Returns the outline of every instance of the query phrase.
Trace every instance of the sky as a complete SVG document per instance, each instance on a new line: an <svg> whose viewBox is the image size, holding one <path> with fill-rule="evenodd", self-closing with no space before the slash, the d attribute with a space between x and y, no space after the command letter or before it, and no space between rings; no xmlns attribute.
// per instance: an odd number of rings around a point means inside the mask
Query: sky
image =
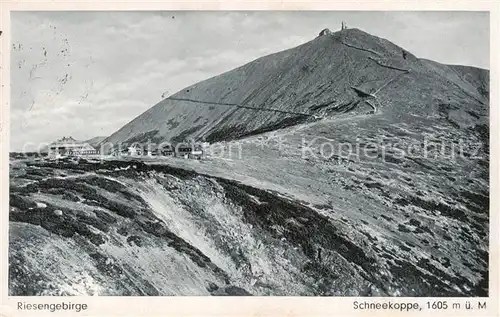
<svg viewBox="0 0 500 317"><path fill-rule="evenodd" d="M340 30L341 21L346 21L348 27L355 27L377 36L385 38L409 51L418 57L445 63L489 68L489 14L485 12L356 12L343 11L249 12L184 11L60 12L13 12L11 16L11 94L10 151L35 150L41 143L53 141L64 136L72 136L76 139L85 140L97 136L108 136L163 99L187 86L220 74L265 55L297 46L315 38L322 29Z"/></svg>

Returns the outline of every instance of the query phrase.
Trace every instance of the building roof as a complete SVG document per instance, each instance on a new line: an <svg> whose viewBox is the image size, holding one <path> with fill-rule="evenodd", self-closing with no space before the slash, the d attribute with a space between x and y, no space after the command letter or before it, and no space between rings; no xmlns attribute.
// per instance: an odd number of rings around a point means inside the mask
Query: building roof
<svg viewBox="0 0 500 317"><path fill-rule="evenodd" d="M95 150L95 148L93 147L88 143L76 140L70 136L71 137L64 137L55 141L50 144L50 147L71 148L85 150Z"/></svg>

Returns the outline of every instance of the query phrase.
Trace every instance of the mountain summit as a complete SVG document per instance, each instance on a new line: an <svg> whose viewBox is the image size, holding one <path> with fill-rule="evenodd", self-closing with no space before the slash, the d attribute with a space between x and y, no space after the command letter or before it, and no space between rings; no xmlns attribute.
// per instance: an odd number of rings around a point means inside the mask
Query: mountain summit
<svg viewBox="0 0 500 317"><path fill-rule="evenodd" d="M387 40L369 34L358 29L347 29L335 32L325 29L314 39L297 47L263 57L237 68L188 87L163 100L127 124L104 141L114 143L180 141L190 138L212 142L239 138L296 124L331 117L343 113L394 116L411 113L431 117L452 109L454 115L444 114L444 118L452 120L459 126L469 126L487 122L489 71L472 67L446 65L418 58L409 52Z"/></svg>

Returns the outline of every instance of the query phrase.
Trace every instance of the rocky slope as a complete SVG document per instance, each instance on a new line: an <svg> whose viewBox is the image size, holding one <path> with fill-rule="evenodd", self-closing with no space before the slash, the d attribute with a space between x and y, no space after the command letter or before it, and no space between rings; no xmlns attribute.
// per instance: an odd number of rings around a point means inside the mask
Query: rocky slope
<svg viewBox="0 0 500 317"><path fill-rule="evenodd" d="M14 181L21 182L11 187L10 240L10 294L15 295L167 295L342 295L347 287L350 294L378 291L382 286L374 256L367 254L339 231L343 224L335 225L309 207L272 193L224 179L205 176L188 171L164 166L150 167L138 162L109 162L102 164L80 162L79 166L69 163L32 163L17 165ZM324 263L317 260L319 249L323 250ZM357 270L358 266L366 268L367 272ZM369 275L371 281L364 280Z"/></svg>
<svg viewBox="0 0 500 317"><path fill-rule="evenodd" d="M465 296L484 295L487 291L487 251L484 247L486 228L484 224L485 194L462 191L461 199L451 196L443 203L433 201L440 193L424 198L422 194L404 195L405 189L391 192L386 178L375 172L364 177L346 177L333 176L339 184L330 184L338 196L324 205L293 198L293 188L288 193L251 186L232 180L163 165L148 165L138 162L43 162L13 163L10 202L9 259L10 295L258 295ZM461 202L467 208L450 206L449 199ZM333 199L332 192L324 198Z"/></svg>

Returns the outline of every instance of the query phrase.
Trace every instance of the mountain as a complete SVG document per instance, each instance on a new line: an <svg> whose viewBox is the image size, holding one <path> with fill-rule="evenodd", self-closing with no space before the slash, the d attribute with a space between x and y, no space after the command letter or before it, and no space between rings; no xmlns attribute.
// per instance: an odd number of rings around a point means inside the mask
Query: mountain
<svg viewBox="0 0 500 317"><path fill-rule="evenodd" d="M83 142L88 143L93 147L97 149L98 148L99 148L100 143L108 137L105 136L98 136L94 137Z"/></svg>
<svg viewBox="0 0 500 317"><path fill-rule="evenodd" d="M105 142L117 143L179 141L190 138L206 140L210 142L234 139L249 135L345 113L370 113L374 108L365 102L364 93L376 93L377 98L370 103L386 116L397 117L401 114L412 113L429 116L435 115L444 109L453 108L457 115L450 116L450 120L461 126L486 121L489 71L471 67L446 65L418 58L387 40L373 36L357 29L347 29L335 33L325 32L311 41L297 47L263 57L235 69L188 87L160 102L108 137Z"/></svg>

